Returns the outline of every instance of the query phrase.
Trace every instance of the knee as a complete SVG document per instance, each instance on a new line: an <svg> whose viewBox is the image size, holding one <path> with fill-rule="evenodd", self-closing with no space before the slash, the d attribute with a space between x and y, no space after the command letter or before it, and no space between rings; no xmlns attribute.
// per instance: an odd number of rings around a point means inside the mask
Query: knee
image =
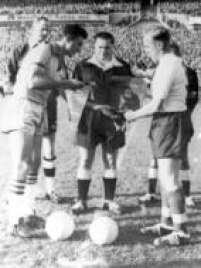
<svg viewBox="0 0 201 268"><path fill-rule="evenodd" d="M116 169L105 169L104 173L104 177L107 178L116 178L117 177L117 173Z"/></svg>
<svg viewBox="0 0 201 268"><path fill-rule="evenodd" d="M92 177L92 173L91 169L86 169L88 168L82 167L80 166L78 169L77 174L77 178L82 179L91 179Z"/></svg>
<svg viewBox="0 0 201 268"><path fill-rule="evenodd" d="M80 154L79 167L85 169L91 169L93 161L93 156L89 154L88 155Z"/></svg>
<svg viewBox="0 0 201 268"><path fill-rule="evenodd" d="M157 159L156 158L152 158L154 159L151 159L150 163L150 167L153 168L157 168L158 167L157 163Z"/></svg>
<svg viewBox="0 0 201 268"><path fill-rule="evenodd" d="M28 172L30 166L28 162L26 161L22 161L20 162L15 164L13 170L14 177L20 178L25 174Z"/></svg>
<svg viewBox="0 0 201 268"><path fill-rule="evenodd" d="M116 156L110 155L109 155L104 159L103 160L105 167L105 169L114 170L116 170Z"/></svg>
<svg viewBox="0 0 201 268"><path fill-rule="evenodd" d="M181 183L178 179L178 181L172 180L168 179L170 180L166 180L165 182L165 180L162 182L160 181L161 186L167 194L173 192L177 191L181 189Z"/></svg>

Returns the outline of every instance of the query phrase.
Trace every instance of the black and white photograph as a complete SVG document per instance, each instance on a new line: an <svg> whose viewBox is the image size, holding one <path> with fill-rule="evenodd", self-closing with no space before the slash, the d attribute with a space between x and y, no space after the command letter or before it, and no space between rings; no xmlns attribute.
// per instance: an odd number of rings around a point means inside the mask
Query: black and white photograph
<svg viewBox="0 0 201 268"><path fill-rule="evenodd" d="M201 1L196 0L0 0L0 268L201 268L201 107L200 103L201 89Z"/></svg>

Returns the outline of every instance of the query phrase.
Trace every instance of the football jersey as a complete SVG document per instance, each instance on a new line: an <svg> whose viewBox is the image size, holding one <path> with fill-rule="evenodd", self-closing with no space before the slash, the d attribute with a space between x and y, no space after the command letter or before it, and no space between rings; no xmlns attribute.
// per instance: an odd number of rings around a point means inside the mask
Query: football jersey
<svg viewBox="0 0 201 268"><path fill-rule="evenodd" d="M17 74L16 82L13 89L15 97L20 98L25 98L38 103L45 105L49 94L49 90L32 89L30 83L30 82L38 70L40 70L40 74L49 77L53 79L57 79L59 64L59 60L57 56L52 54L52 50L51 46L45 42L42 42L37 45L31 48L30 49L21 62L19 70Z"/></svg>
<svg viewBox="0 0 201 268"><path fill-rule="evenodd" d="M172 54L164 54L161 58L157 67L153 78L151 87L152 91L153 98L161 99L161 104L159 108L159 112L180 112L186 110L186 97L187 93L186 88L187 84L187 80L184 67L182 61L182 59Z"/></svg>
<svg viewBox="0 0 201 268"><path fill-rule="evenodd" d="M92 91L90 92L89 101L95 104L115 106L119 108L121 96L120 97L119 92L121 91L115 90L115 83L110 79L114 76L131 76L131 72L130 67L126 62L120 59L115 58L105 66L101 66L99 62L98 62L93 55L92 57L84 60L76 66L74 72L73 77L81 81L88 82L93 82L94 86Z"/></svg>

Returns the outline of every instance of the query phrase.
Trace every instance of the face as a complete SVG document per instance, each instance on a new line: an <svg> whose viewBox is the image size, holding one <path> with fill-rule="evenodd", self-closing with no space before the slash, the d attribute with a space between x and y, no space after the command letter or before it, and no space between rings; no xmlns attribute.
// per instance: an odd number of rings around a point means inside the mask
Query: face
<svg viewBox="0 0 201 268"><path fill-rule="evenodd" d="M83 46L84 40L82 37L78 37L73 40L67 40L67 38L65 38L65 51L67 55L71 57L75 55L76 54L81 52Z"/></svg>
<svg viewBox="0 0 201 268"><path fill-rule="evenodd" d="M151 36L147 35L148 36L145 36L143 40L144 46L145 51L148 56L155 62L157 62L158 61L162 51L161 48L161 43L159 42L154 41Z"/></svg>
<svg viewBox="0 0 201 268"><path fill-rule="evenodd" d="M95 48L94 53L96 57L100 60L111 60L113 53L114 46L111 42L110 40L100 39L102 38L97 38L95 42Z"/></svg>
<svg viewBox="0 0 201 268"><path fill-rule="evenodd" d="M42 20L34 24L33 28L32 29L31 35L32 41L33 39L36 43L47 39L49 32L49 25L48 21Z"/></svg>

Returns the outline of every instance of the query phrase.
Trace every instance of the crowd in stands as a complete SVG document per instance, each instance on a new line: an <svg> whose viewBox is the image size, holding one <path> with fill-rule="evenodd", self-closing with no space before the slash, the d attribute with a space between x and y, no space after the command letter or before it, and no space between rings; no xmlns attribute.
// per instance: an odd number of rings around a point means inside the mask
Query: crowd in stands
<svg viewBox="0 0 201 268"><path fill-rule="evenodd" d="M0 14L10 14L8 13L15 14L41 14L39 13L46 14L64 14L68 13L77 14L90 14L94 13L103 14L107 14L111 12L136 12L140 10L140 4L138 0L131 1L131 0L124 1L124 0L111 1L97 0L55 0L2 0L0 3Z"/></svg>
<svg viewBox="0 0 201 268"><path fill-rule="evenodd" d="M81 55L80 55L70 63L72 69L76 61L78 61L85 57L90 56L93 50L93 36L99 31L105 30L109 31L113 33L116 39L116 51L117 55L123 58L127 61L132 65L137 65L144 69L150 66L151 64L150 60L148 59L143 50L142 39L142 32L135 27L124 27L107 25L103 26L96 26L96 27L88 25L86 27L89 34L89 38L86 43L83 51ZM201 42L201 32L190 32L181 26L179 29L172 29L173 36L176 41L180 46L184 56L186 62L191 66L201 72L201 50L200 46ZM0 28L1 37L0 46L0 72L2 73L5 69L7 59L10 53L14 47L18 46L23 43L26 36L26 32L25 28ZM51 39L53 40L57 38L58 26L54 26Z"/></svg>
<svg viewBox="0 0 201 268"><path fill-rule="evenodd" d="M166 1L161 1L160 7L161 11L166 13L167 12L172 13L185 14L193 16L197 16L201 15L201 1L199 0L185 0L181 1L177 0L170 0Z"/></svg>

